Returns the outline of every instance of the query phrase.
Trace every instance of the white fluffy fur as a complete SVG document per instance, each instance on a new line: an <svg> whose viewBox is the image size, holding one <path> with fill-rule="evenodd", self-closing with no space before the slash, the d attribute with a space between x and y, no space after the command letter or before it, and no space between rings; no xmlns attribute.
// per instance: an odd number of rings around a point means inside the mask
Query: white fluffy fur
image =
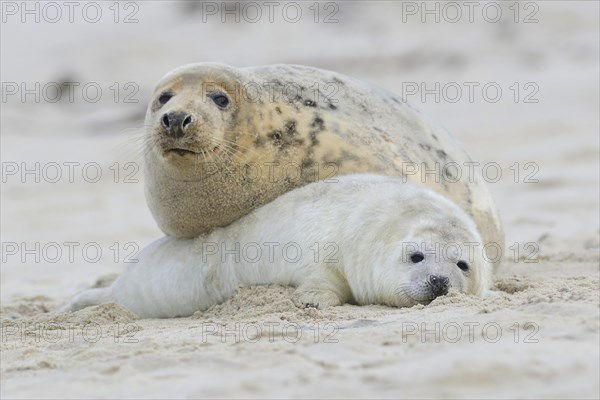
<svg viewBox="0 0 600 400"><path fill-rule="evenodd" d="M481 242L474 223L458 206L429 190L394 178L371 175L349 175L336 178L336 182L317 182L291 191L226 227L217 229L207 235L192 239L166 237L152 243L140 254L138 263L132 265L108 288L88 290L77 296L65 309L72 310L111 301L119 303L144 318L186 316L228 299L240 284L279 284L297 286L293 299L298 306L315 306L321 308L350 302L358 304L382 304L400 307L429 302L433 298L427 286L427 279L431 274L448 276L451 287L466 293L482 295L491 282L491 266L482 256L480 245L470 256L465 242ZM409 253L415 249L408 243L416 243L425 255L425 260L418 263L411 262ZM464 272L457 267L458 249L463 253L460 259L468 262L470 271ZM427 252L436 244L446 251ZM258 249L262 249L262 255L256 259ZM302 250L296 260L296 249Z"/></svg>

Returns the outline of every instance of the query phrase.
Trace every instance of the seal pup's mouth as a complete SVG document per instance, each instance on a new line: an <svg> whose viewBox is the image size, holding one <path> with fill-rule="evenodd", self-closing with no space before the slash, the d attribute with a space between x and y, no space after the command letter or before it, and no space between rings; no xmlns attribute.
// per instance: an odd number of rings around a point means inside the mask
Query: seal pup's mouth
<svg viewBox="0 0 600 400"><path fill-rule="evenodd" d="M444 293L436 293L432 290L431 286L426 283L412 286L405 294L408 298L408 299L416 304L420 304L427 305L429 304L438 297L445 296L449 290ZM449 285L447 289L449 289L453 286Z"/></svg>

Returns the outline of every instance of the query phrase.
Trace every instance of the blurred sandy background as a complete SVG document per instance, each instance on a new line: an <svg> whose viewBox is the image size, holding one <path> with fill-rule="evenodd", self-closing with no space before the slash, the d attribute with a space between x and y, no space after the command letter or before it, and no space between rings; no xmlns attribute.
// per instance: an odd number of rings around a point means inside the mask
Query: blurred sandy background
<svg viewBox="0 0 600 400"><path fill-rule="evenodd" d="M600 397L599 302L599 34L599 3L593 1L477 2L471 23L468 8L458 1L463 16L454 24L455 10L440 2L427 2L428 9L440 8L440 22L422 12L425 3L384 1L296 2L303 14L293 23L295 9L278 2L270 23L267 6L262 2L260 19L249 7L238 23L233 14L222 15L222 3L140 1L96 3L102 14L95 24L83 19L84 1L74 11L72 24L64 4L59 22L48 22L57 15L43 3L27 2L29 9L39 8L40 22L32 15L21 16L21 2L3 2L1 34L1 146L2 168L1 213L2 256L1 279L1 394L3 398L110 397L385 397L596 398ZM286 288L245 288L228 303L186 319L138 321L125 310L109 306L69 315L47 313L104 275L121 272L123 258L137 245L140 249L161 235L145 205L142 173L126 162L140 163L139 140L147 101L155 83L171 68L197 61L216 61L238 66L278 63L304 64L335 70L376 84L402 95L460 138L475 161L499 163L503 178L489 185L505 225L507 245L520 252L509 249L495 286L504 294L485 300L456 295L438 299L428 306L405 309L345 306L324 312L293 309ZM208 327L274 322L295 324L305 334L293 344L281 332L273 339L241 340L225 335L202 336ZM33 168L75 161L73 183L65 174L56 184L21 173L22 167ZM72 262L66 252L53 264L53 252L38 260L11 250L67 242L78 242ZM462 86L462 97L454 103L454 91L440 98L406 93L407 83L432 89L436 83ZM446 336L407 334L410 327L434 329L437 321L444 327L462 326L464 332L455 343ZM96 184L84 181L81 167L96 162L104 175ZM104 253L96 263L84 260L80 249L87 243L97 243ZM497 102L487 101L480 89L491 82L503 90ZM92 342L81 330L89 321L99 325L103 336ZM486 322L503 329L496 343L481 333ZM315 333L314 324L335 326L337 343L326 343L327 328ZM39 103L31 93L21 100L21 84L30 89L40 82ZM125 343L126 335L114 331L133 326L137 343ZM62 98L54 103L52 88L53 82L63 87ZM471 102L465 82L477 82ZM498 22L490 22L499 3L503 14ZM94 87L101 87L102 97L94 103ZM74 82L72 103L65 82ZM466 325L477 324L471 341ZM537 183L523 182L534 170ZM95 19L95 10L87 7L87 19ZM125 183L127 173L139 183ZM52 324L50 332L37 329ZM537 263L525 263L530 254ZM515 183L515 162L520 173Z"/></svg>

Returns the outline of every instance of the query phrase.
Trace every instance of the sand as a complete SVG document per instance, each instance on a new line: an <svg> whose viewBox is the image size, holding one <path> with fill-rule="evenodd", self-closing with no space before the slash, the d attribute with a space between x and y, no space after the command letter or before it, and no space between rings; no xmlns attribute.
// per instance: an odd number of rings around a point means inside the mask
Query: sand
<svg viewBox="0 0 600 400"><path fill-rule="evenodd" d="M293 25L284 21L250 23L201 22L199 11L182 2L167 8L159 2L139 2L138 24L116 24L105 18L99 23L22 23L11 19L2 24L2 82L96 81L105 91L97 103L64 100L54 103L7 99L2 104L1 153L4 173L12 166L74 162L97 163L104 175L97 183L87 182L77 168L72 183L65 176L56 183L19 174L3 176L1 195L2 266L0 270L0 394L2 398L193 398L279 397L508 398L600 398L600 280L598 2L539 2L538 24L499 22L421 23L417 20L399 23L400 4L389 2L341 2L337 24L316 24L308 17ZM504 172L500 181L489 184L505 226L507 247L503 264L494 280L497 295L483 299L452 292L428 305L403 309L346 305L325 310L298 309L290 302L291 287L241 287L230 300L185 319L143 320L114 303L70 313L56 311L75 293L93 285L106 286L125 266L126 257L161 236L144 202L142 170L126 169L126 162L140 162L139 138L148 95L161 74L182 63L209 60L241 66L279 62L307 64L337 70L378 84L403 95L403 83L498 82L505 95L493 104L479 97L452 102L413 95L407 99L454 132L477 162L497 162ZM137 103L115 102L109 88L114 82L138 84ZM536 103L514 102L511 84L537 83ZM41 256L13 254L8 246L34 248L37 241ZM86 245L103 252L100 258L80 250ZM536 168L537 183L526 183L524 178ZM66 243L77 242L71 260ZM518 161L519 179L514 177L514 163ZM44 36L44 43L29 39ZM53 260L57 247L63 252Z"/></svg>

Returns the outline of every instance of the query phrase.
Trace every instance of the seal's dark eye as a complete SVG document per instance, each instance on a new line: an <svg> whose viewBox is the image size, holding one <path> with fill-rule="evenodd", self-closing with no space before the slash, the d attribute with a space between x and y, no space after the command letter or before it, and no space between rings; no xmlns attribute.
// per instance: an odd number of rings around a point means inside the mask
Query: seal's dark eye
<svg viewBox="0 0 600 400"><path fill-rule="evenodd" d="M167 91L162 93L161 94L158 99L159 103L162 105L166 103L173 97L173 93Z"/></svg>
<svg viewBox="0 0 600 400"><path fill-rule="evenodd" d="M458 267L463 271L467 271L469 268L468 264L464 261L459 261L457 264Z"/></svg>
<svg viewBox="0 0 600 400"><path fill-rule="evenodd" d="M411 262L416 263L418 263L424 260L425 257L424 256L421 252L414 252L410 257Z"/></svg>
<svg viewBox="0 0 600 400"><path fill-rule="evenodd" d="M210 95L210 97L218 107L223 108L227 107L229 103L229 98L224 93L220 92L215 92Z"/></svg>

